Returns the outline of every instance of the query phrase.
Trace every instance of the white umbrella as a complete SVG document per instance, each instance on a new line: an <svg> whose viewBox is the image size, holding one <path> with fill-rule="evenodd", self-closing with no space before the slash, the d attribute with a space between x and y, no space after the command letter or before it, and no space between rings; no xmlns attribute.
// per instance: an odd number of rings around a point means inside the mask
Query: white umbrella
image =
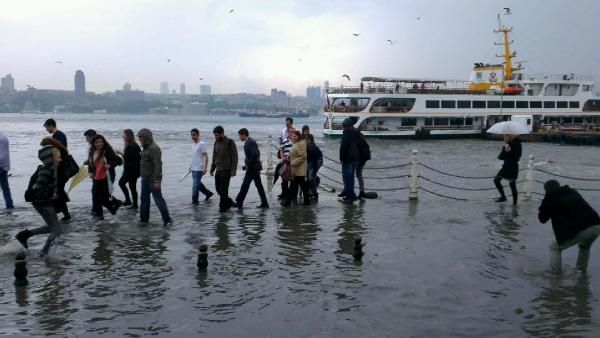
<svg viewBox="0 0 600 338"><path fill-rule="evenodd" d="M509 134L514 135L525 134L529 134L529 130L526 126L516 122L512 121L502 121L504 122L499 122L495 124L487 130L487 133L496 134Z"/></svg>

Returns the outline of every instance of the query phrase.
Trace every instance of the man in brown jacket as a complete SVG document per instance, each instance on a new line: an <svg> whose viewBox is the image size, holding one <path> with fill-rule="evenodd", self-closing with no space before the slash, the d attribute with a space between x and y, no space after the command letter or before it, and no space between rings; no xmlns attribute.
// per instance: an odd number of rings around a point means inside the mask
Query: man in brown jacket
<svg viewBox="0 0 600 338"><path fill-rule="evenodd" d="M215 188L220 197L219 208L219 212L224 212L230 209L234 204L233 200L228 195L229 184L231 177L235 176L236 174L238 158L237 150L234 140L227 138L224 134L224 130L222 126L218 126L214 128L213 132L215 139L210 174L211 176L215 176Z"/></svg>

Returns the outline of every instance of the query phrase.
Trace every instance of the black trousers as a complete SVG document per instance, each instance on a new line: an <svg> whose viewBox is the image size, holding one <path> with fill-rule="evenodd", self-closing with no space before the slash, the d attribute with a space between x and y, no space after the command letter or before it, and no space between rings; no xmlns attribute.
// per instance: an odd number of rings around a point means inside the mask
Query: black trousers
<svg viewBox="0 0 600 338"><path fill-rule="evenodd" d="M110 200L109 190L108 185L108 179L104 178L106 179L100 180L93 180L92 190L92 194L93 210L97 216L103 216L103 207L105 207L112 213L114 212L115 208L114 202Z"/></svg>
<svg viewBox="0 0 600 338"><path fill-rule="evenodd" d="M137 177L122 175L118 183L125 197L125 202L131 202L134 206L138 206L138 195L136 186L137 182ZM131 200L130 198L128 189L127 186L128 184L131 191Z"/></svg>
<svg viewBox="0 0 600 338"><path fill-rule="evenodd" d="M219 170L221 171L216 171L215 176L215 188L220 197L219 208L222 211L229 209L234 203L232 199L229 197L228 193L231 176L231 170Z"/></svg>
<svg viewBox="0 0 600 338"><path fill-rule="evenodd" d="M305 176L295 176L293 181L291 181L290 187L288 190L288 194L287 199L290 201L296 201L298 194L298 188L300 187L302 191L303 195L303 204L308 205L310 204L308 188L308 183L306 180Z"/></svg>
<svg viewBox="0 0 600 338"><path fill-rule="evenodd" d="M268 203L264 189L262 183L260 175L260 171L256 169L250 169L246 170L242 185L238 194L236 198L237 205L242 205L245 198L248 192L251 183L254 181L256 188L261 200L261 205L267 205Z"/></svg>
<svg viewBox="0 0 600 338"><path fill-rule="evenodd" d="M509 186L511 190L513 202L513 204L517 204L518 198L518 193L516 187L516 180L509 179ZM506 198L503 187L501 183L502 177L498 174L494 179L494 183L501 196L501 197Z"/></svg>

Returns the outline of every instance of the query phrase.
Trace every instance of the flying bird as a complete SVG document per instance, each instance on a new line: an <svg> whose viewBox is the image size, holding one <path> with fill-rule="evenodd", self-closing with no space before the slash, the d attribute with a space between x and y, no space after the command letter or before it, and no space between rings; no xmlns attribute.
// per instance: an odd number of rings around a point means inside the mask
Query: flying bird
<svg viewBox="0 0 600 338"><path fill-rule="evenodd" d="M347 78L348 81L351 81L350 76L347 74L343 74L342 77Z"/></svg>
<svg viewBox="0 0 600 338"><path fill-rule="evenodd" d="M421 16L419 16L415 19L420 20L421 18Z"/></svg>
<svg viewBox="0 0 600 338"><path fill-rule="evenodd" d="M510 8L503 8L505 9L505 13L503 14L507 15L511 15L512 14Z"/></svg>
<svg viewBox="0 0 600 338"><path fill-rule="evenodd" d="M304 60L301 58L296 59L299 61L300 61Z"/></svg>
<svg viewBox="0 0 600 338"><path fill-rule="evenodd" d="M200 81L204 80L202 79L204 78L199 78Z"/></svg>
<svg viewBox="0 0 600 338"><path fill-rule="evenodd" d="M396 41L397 43L397 40L393 40L387 39L387 41L391 44L389 45L393 45Z"/></svg>
<svg viewBox="0 0 600 338"><path fill-rule="evenodd" d="M360 36L360 33L354 33L352 34L356 37Z"/></svg>
<svg viewBox="0 0 600 338"><path fill-rule="evenodd" d="M233 13L234 11L234 9L231 9L229 12L229 14Z"/></svg>
<svg viewBox="0 0 600 338"><path fill-rule="evenodd" d="M168 59L165 61L170 62L171 62L171 59Z"/></svg>
<svg viewBox="0 0 600 338"><path fill-rule="evenodd" d="M63 64L63 62L59 60L59 61L54 62L58 64Z"/></svg>

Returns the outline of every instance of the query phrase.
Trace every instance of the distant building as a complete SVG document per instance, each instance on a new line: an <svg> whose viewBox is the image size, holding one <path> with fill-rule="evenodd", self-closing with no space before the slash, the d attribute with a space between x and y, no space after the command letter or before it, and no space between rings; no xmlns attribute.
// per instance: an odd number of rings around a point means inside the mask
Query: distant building
<svg viewBox="0 0 600 338"><path fill-rule="evenodd" d="M123 90L116 90L115 93L116 98L120 101L125 102L143 102L145 99L145 93L144 91L136 90L131 90L131 86L128 87L124 86Z"/></svg>
<svg viewBox="0 0 600 338"><path fill-rule="evenodd" d="M82 70L77 70L74 77L75 91L75 96L80 97L84 97L86 93L85 76Z"/></svg>
<svg viewBox="0 0 600 338"><path fill-rule="evenodd" d="M181 83L180 86L180 95L186 95L186 88L185 83Z"/></svg>
<svg viewBox="0 0 600 338"><path fill-rule="evenodd" d="M200 95L203 96L210 96L211 94L211 86L209 85L200 85Z"/></svg>
<svg viewBox="0 0 600 338"><path fill-rule="evenodd" d="M11 74L7 74L4 78L1 79L0 92L7 93L12 93L14 90L14 79Z"/></svg>
<svg viewBox="0 0 600 338"><path fill-rule="evenodd" d="M173 89L171 93L173 94L171 95L176 95L177 93L175 89Z"/></svg>
<svg viewBox="0 0 600 338"><path fill-rule="evenodd" d="M322 97L321 94L321 87L319 86L311 86L306 89L306 97L309 98L313 98L318 99Z"/></svg>
<svg viewBox="0 0 600 338"><path fill-rule="evenodd" d="M329 81L324 81L323 95L321 96L325 97L329 91Z"/></svg>
<svg viewBox="0 0 600 338"><path fill-rule="evenodd" d="M132 87L130 83L125 83L123 86L123 91L131 91L132 89Z"/></svg>
<svg viewBox="0 0 600 338"><path fill-rule="evenodd" d="M169 93L169 89L168 82L162 82L160 85L160 94L164 95L168 95Z"/></svg>
<svg viewBox="0 0 600 338"><path fill-rule="evenodd" d="M287 95L286 91L282 91L277 89L278 88L272 88L271 91L271 98L274 99L284 99L288 96Z"/></svg>

